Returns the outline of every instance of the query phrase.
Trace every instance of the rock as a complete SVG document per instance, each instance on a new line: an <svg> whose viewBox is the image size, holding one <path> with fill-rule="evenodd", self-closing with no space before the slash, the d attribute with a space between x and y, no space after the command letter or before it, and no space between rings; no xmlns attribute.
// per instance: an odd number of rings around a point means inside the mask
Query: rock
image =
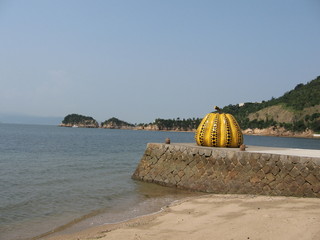
<svg viewBox="0 0 320 240"><path fill-rule="evenodd" d="M244 145L243 143L240 147L240 151L245 151L246 147L245 143Z"/></svg>

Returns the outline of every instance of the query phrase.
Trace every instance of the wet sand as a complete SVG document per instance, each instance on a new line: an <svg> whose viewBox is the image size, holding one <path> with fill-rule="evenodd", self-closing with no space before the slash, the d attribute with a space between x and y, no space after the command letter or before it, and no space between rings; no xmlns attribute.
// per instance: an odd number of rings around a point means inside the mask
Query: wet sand
<svg viewBox="0 0 320 240"><path fill-rule="evenodd" d="M234 240L247 239L294 240L292 239L307 240L320 239L320 199L312 198L277 197L265 196L237 195L217 195L212 194L199 197L194 197L180 201L164 208L161 212L146 216L139 217L125 222L114 224L110 224L92 228L73 234L43 238L53 240L117 240L122 239L127 240L145 240L153 239L158 240L169 239L180 240L211 239Z"/></svg>

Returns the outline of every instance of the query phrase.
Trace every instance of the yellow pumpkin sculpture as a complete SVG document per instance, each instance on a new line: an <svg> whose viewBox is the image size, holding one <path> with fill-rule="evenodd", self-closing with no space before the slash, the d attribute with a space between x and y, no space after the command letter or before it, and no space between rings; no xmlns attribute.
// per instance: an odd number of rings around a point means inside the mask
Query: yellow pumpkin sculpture
<svg viewBox="0 0 320 240"><path fill-rule="evenodd" d="M202 120L196 131L195 137L197 144L202 146L217 147L232 147L236 148L243 144L243 136L240 127L233 115L229 114L221 113L221 109L218 107L214 107L218 112L213 112L206 115Z"/></svg>

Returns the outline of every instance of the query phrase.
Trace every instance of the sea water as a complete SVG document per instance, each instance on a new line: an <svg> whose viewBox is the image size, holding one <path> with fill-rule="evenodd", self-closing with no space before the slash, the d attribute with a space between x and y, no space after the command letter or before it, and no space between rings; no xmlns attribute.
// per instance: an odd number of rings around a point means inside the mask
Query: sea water
<svg viewBox="0 0 320 240"><path fill-rule="evenodd" d="M55 126L0 124L0 240L18 240L29 239L50 232L70 232L93 226L122 221L138 216L158 211L164 206L175 200L196 194L171 188L162 187L157 185L132 180L131 177L141 158L148 142L164 142L166 138L170 138L172 142L194 142L194 134L189 132L168 132L75 128L64 128ZM320 149L320 139L285 138L254 136L245 136L245 144L252 145L316 149Z"/></svg>

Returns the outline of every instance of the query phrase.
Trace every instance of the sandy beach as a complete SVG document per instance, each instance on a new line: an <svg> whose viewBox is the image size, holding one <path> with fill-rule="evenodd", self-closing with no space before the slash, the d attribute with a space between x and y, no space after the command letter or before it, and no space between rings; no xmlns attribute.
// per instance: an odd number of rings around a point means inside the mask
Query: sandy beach
<svg viewBox="0 0 320 240"><path fill-rule="evenodd" d="M156 239L154 240L172 239L176 240L217 239L236 240L245 239L280 240L304 239L308 240L315 239L320 239L320 199L314 198L302 198L263 196L240 195L217 195L212 194L199 197L189 198L172 204L166 207L160 212L151 215L139 217L121 223L105 225L85 230L74 234L49 237L44 239L57 240L92 240L96 239L105 240L118 240L120 239L139 240Z"/></svg>

